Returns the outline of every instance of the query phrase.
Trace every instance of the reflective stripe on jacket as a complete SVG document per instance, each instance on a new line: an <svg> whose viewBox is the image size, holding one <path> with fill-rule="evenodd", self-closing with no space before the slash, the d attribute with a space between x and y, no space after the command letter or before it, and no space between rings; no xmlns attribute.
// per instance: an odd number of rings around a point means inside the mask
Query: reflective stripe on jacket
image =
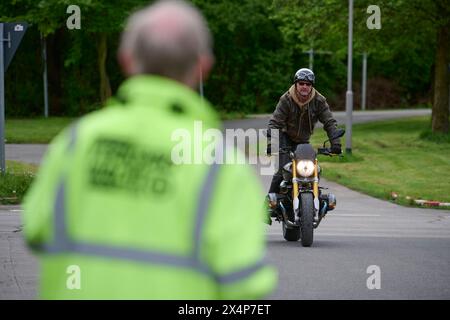
<svg viewBox="0 0 450 320"><path fill-rule="evenodd" d="M204 129L217 127L219 122L212 108L189 89L171 80L148 76L139 76L126 81L118 91L117 98L108 107L85 117L59 135L51 145L35 182L27 195L24 205L24 229L27 241L39 255L41 266L41 298L72 299L221 299L261 298L271 292L276 283L275 271L264 263L265 246L262 219L261 192L259 183L249 167L242 165L195 164L189 165L175 165L171 160L171 153L180 141L173 141L174 133L188 133L191 138L195 135L193 121L201 119ZM187 149L195 152L195 143Z"/></svg>

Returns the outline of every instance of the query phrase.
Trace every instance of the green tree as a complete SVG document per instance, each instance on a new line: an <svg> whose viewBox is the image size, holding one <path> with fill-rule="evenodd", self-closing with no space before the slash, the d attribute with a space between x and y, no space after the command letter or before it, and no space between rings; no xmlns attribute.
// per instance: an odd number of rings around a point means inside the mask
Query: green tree
<svg viewBox="0 0 450 320"><path fill-rule="evenodd" d="M434 65L434 90L432 118L432 124L433 132L448 132L449 117L448 102L448 79L449 47L450 5L444 0L432 0L428 1L412 0L380 0L375 3L380 7L382 26L380 30L369 30L366 25L366 21L369 16L366 10L371 1L355 1L354 8L354 53L368 52L378 63L379 72L397 80L411 92L418 89L431 86L431 73ZM278 8L274 17L283 23L281 29L287 41L294 44L300 51L312 46L317 49L333 50L337 57L344 58L347 48L348 2L339 0L274 0L274 7Z"/></svg>
<svg viewBox="0 0 450 320"><path fill-rule="evenodd" d="M127 18L133 11L149 2L141 0L112 0L107 2L100 0L85 0L84 5L80 5L83 16L83 31L91 34L95 40L97 51L97 60L99 79L99 94L101 102L104 103L111 95L112 91L106 65L109 45L109 39L112 35L117 36L123 29ZM119 40L115 38L115 43ZM70 0L64 2L72 2Z"/></svg>
<svg viewBox="0 0 450 320"><path fill-rule="evenodd" d="M111 94L111 87L106 66L108 51L108 40L110 36L119 34L122 29L127 16L138 7L149 2L141 0L130 0L124 1L114 0L106 2L99 0L80 0L75 3L81 9L81 30L67 30L66 21L70 15L66 10L70 5L74 4L72 0L11 0L0 3L1 17L3 21L23 20L28 22L38 29L48 47L49 78L51 90L51 96L56 113L59 113L61 96L56 96L62 92L63 77L60 64L63 60L64 67L86 64L81 60L85 58L80 54L83 50L82 46L86 47L86 42L82 38L91 38L90 42L95 44L97 60L98 84L100 101L104 102ZM68 40L72 41L65 47L63 52L61 48Z"/></svg>
<svg viewBox="0 0 450 320"><path fill-rule="evenodd" d="M337 103L345 90L346 72L348 1L338 0L192 0L206 16L214 37L216 62L211 75L205 84L205 95L219 108L226 111L259 112L271 112L280 96L287 88L295 70L308 64L308 57L303 52L309 49L332 51L333 55L315 56L314 70L317 74L319 90L331 100L335 97ZM135 9L149 3L143 0L79 0L75 3L71 0L5 0L0 2L0 18L4 21L28 21L31 25L12 65L7 74L7 113L17 115L41 114L42 82L39 35L46 39L51 115L79 115L98 107L117 87L124 80L115 57L116 50L126 17ZM433 105L433 131L446 133L448 126L448 76L446 72L448 63L448 6L445 0L379 0L375 3L381 8L381 30L369 30L366 25L369 15L366 8L372 3L368 0L357 0L354 6L354 76L359 81L360 53L369 53L369 78L379 78L384 87L399 85L404 103L415 103L432 89ZM77 4L81 10L81 30L66 29L67 6Z"/></svg>
<svg viewBox="0 0 450 320"><path fill-rule="evenodd" d="M270 18L272 14L271 0L224 0L214 1L198 0L193 2L202 10L207 19L214 38L214 51L216 58L216 62L210 78L206 83L205 92L212 102L227 111L254 112L265 112L272 111L279 97L290 80L292 71L292 49L285 46L277 22Z"/></svg>

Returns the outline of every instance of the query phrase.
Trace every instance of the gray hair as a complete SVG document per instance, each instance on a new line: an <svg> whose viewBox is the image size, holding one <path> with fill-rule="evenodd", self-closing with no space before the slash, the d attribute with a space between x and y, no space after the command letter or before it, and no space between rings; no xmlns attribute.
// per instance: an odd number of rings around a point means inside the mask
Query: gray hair
<svg viewBox="0 0 450 320"><path fill-rule="evenodd" d="M129 19L121 40L119 52L129 54L132 58L135 65L134 74L155 74L171 78L182 82L192 71L201 55L212 55L211 49L212 43L212 38L205 19L198 9L184 1L176 0L162 0L133 14Z"/></svg>

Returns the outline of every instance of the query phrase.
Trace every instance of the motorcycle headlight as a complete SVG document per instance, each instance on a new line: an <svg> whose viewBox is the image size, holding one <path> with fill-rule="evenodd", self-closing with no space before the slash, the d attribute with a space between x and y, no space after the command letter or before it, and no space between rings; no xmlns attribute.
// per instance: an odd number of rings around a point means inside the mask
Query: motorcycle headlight
<svg viewBox="0 0 450 320"><path fill-rule="evenodd" d="M297 162L297 171L301 176L306 177L310 177L314 172L314 164L312 161L308 160L302 160Z"/></svg>

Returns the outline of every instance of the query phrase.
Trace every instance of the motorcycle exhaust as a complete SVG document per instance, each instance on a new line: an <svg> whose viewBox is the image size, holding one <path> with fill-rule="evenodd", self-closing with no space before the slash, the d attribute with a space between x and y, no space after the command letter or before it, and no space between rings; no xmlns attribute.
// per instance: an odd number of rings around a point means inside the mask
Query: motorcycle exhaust
<svg viewBox="0 0 450 320"><path fill-rule="evenodd" d="M268 204L271 209L275 209L277 205L277 198L276 193L269 193L268 196Z"/></svg>
<svg viewBox="0 0 450 320"><path fill-rule="evenodd" d="M283 202L279 202L281 208L282 216L283 214L284 222L285 222L287 226L292 227L299 227L299 226L291 222L288 218L285 207L284 206L282 203Z"/></svg>
<svg viewBox="0 0 450 320"><path fill-rule="evenodd" d="M325 211L323 206L320 212L323 216L324 215L329 211L332 211L336 206L336 197L334 194L330 193L328 194L322 194L320 197L320 201L321 203L325 203L326 205L326 209Z"/></svg>
<svg viewBox="0 0 450 320"><path fill-rule="evenodd" d="M335 209L336 205L336 198L334 194L330 193L328 195L328 211L330 211L334 209Z"/></svg>
<svg viewBox="0 0 450 320"><path fill-rule="evenodd" d="M324 218L328 211L330 211L334 209L336 205L336 199L335 195L330 193L322 196L321 199L323 202L323 206L319 212L319 219L313 223L313 227L316 228L318 227L322 219Z"/></svg>

